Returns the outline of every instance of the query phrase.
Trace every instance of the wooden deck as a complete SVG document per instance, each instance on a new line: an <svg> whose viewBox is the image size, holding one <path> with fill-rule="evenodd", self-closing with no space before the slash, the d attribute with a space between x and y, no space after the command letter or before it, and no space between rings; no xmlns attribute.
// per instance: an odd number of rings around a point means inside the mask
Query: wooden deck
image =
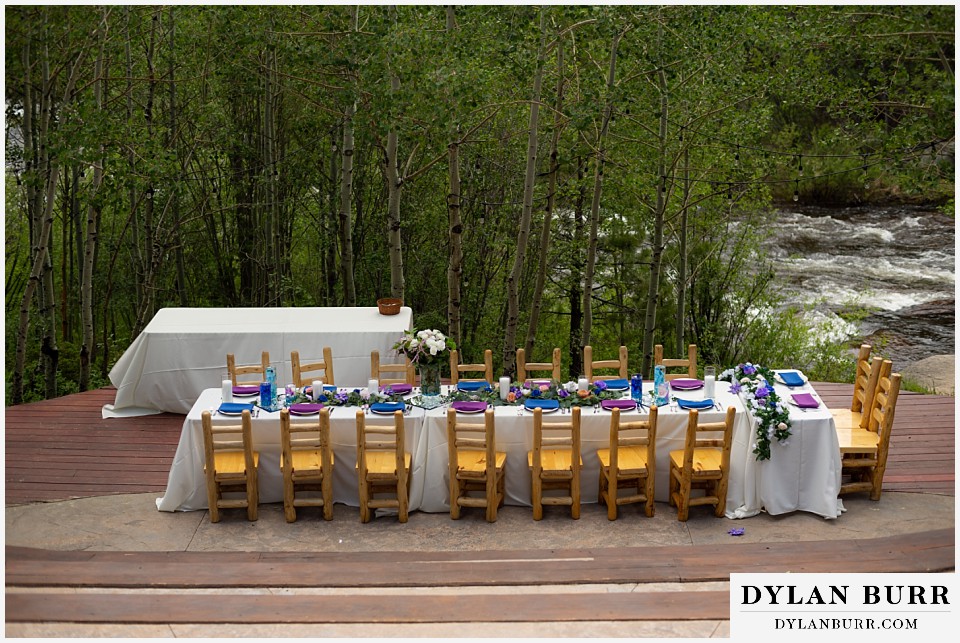
<svg viewBox="0 0 960 643"><path fill-rule="evenodd" d="M130 418L102 418L101 407L114 401L115 389L106 388L55 399L6 408L5 427L5 490L7 505L126 493L163 492L179 438L184 416L168 413ZM955 484L955 398L902 392L899 397L884 485L885 490L953 495ZM848 405L852 394L852 384L816 383L815 387L828 406L842 408Z"/></svg>

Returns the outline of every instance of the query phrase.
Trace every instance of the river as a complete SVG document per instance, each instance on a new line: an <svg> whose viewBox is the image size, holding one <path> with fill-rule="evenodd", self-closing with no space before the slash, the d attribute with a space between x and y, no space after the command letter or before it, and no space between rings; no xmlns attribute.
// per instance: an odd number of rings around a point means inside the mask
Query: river
<svg viewBox="0 0 960 643"><path fill-rule="evenodd" d="M811 206L783 206L776 214L775 234L767 239L767 249L777 269L779 288L791 303L811 305L814 320L832 319L839 331L853 342L866 341L875 345L900 368L907 363L934 355L955 353L955 220L931 207L895 205L830 208ZM842 323L838 311L864 310L865 317Z"/></svg>

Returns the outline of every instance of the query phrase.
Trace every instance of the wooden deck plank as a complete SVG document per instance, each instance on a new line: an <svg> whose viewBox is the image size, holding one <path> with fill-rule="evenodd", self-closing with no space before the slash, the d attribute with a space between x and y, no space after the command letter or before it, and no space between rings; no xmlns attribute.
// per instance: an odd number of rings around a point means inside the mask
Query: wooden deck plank
<svg viewBox="0 0 960 643"><path fill-rule="evenodd" d="M15 504L121 493L164 492L185 416L168 413L130 418L102 418L101 406L113 402L116 390L110 387L64 397L5 408L6 504ZM925 395L904 391L899 396L884 489L953 495L955 475L955 401L953 397ZM826 405L847 408L852 395L852 384L818 383L813 384Z"/></svg>
<svg viewBox="0 0 960 643"><path fill-rule="evenodd" d="M154 594L112 595L108 601L101 595L77 594L6 594L7 622L156 623L420 623L480 621L485 622L532 622L686 620L725 620L729 618L729 593L724 591L696 592L696 610L690 610L691 592L664 592L576 594L534 594L510 597L509 602L495 594L461 595L391 595L387 601L383 596L227 595L192 595Z"/></svg>

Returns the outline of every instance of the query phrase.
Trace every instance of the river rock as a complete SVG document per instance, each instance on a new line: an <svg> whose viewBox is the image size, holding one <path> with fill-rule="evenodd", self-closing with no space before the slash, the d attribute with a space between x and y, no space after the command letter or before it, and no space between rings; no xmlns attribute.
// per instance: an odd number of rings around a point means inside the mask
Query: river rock
<svg viewBox="0 0 960 643"><path fill-rule="evenodd" d="M954 396L955 382L955 355L937 355L913 362L903 368L901 372L903 379L931 389L938 394Z"/></svg>

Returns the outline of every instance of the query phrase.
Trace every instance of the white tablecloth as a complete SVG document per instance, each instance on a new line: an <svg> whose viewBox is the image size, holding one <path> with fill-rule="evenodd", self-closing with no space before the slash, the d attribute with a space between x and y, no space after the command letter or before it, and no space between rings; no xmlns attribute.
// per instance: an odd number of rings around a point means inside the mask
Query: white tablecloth
<svg viewBox="0 0 960 643"><path fill-rule="evenodd" d="M201 395L185 420L164 496L156 501L160 511L201 510L208 508L203 467L204 453L201 415L204 410L216 409L221 401L221 389L206 389ZM338 407L331 414L331 442L334 452L334 467L333 486L334 502L358 506L358 480L355 467L356 459L356 407ZM255 450L259 452L258 485L261 503L283 502L282 475L280 468L280 424L279 413L260 410L258 416L252 419L252 434ZM411 453L412 465L409 509L413 510L421 507L426 478L427 441L423 426L424 410L414 407L405 420L405 447ZM368 413L365 420L368 425L392 425L394 418ZM213 424L238 424L238 418L213 414ZM299 418L291 415L291 423L317 421L316 416Z"/></svg>
<svg viewBox="0 0 960 643"><path fill-rule="evenodd" d="M753 452L757 422L737 423L731 457L731 478L728 489L726 512L727 518L742 518L756 515L762 510L774 516L799 510L811 512L827 518L836 518L845 510L838 496L841 478L841 467L839 445L834 420L822 400L819 408L803 410L790 404L791 436L785 445L771 441L771 460L758 462ZM774 389L783 401L791 400L790 393L816 393L811 385L792 389L777 383Z"/></svg>
<svg viewBox="0 0 960 643"><path fill-rule="evenodd" d="M376 307L302 308L167 308L160 310L121 357L109 374L111 382L118 388L115 403L104 407L104 417L161 412L188 413L203 390L219 385L226 371L226 355L233 352L239 365L259 363L262 350L268 351L282 386L292 380L290 353L296 349L304 362L321 360L323 346L332 346L335 381L340 386L365 386L370 376L370 352L379 349L384 364L395 360L393 345L412 324L412 310L404 306L398 315L381 316Z"/></svg>
<svg viewBox="0 0 960 643"><path fill-rule="evenodd" d="M449 511L448 462L445 407L425 412L415 407L407 421L407 445L412 457L410 508L431 512ZM158 508L165 511L206 509L207 505L203 470L202 411L219 406L220 389L205 390L185 421L164 497L157 501ZM530 476L526 452L532 448L532 414L514 407L495 407L497 451L506 452L506 504L530 506ZM352 506L358 506L358 485L355 468L356 456L355 408L336 408L331 417L331 436L335 454L334 500ZM261 411L253 421L255 448L261 452L259 486L261 502L282 502L282 477L279 470L279 414ZM584 408L581 418L581 451L584 463L581 480L581 498L584 503L597 503L599 467L596 451L609 445L610 412ZM688 413L672 405L660 409L658 420L656 478L656 499L667 500L670 450L683 449ZM738 409L737 420L747 432L749 421L743 413L740 399L718 384L718 402L725 408L732 404ZM713 410L699 413L702 422L722 421L725 412ZM647 411L633 411L621 414L624 419L646 417ZM690 399L702 399L702 390L678 395ZM216 422L231 423L237 420L214 415ZM570 417L547 413L545 421Z"/></svg>

